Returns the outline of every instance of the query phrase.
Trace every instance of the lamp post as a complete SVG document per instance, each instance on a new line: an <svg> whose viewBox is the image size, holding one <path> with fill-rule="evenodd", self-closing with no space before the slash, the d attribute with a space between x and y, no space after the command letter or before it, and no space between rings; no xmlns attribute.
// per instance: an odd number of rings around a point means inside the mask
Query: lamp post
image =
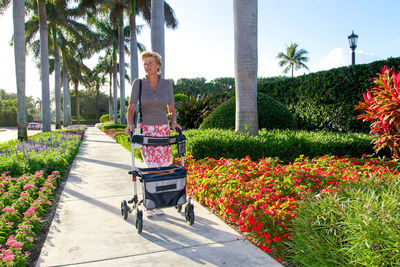
<svg viewBox="0 0 400 267"><path fill-rule="evenodd" d="M352 65L355 65L355 50L357 46L358 37L359 36L355 34L353 30L352 33L352 34L348 36L349 43L350 47L352 50Z"/></svg>

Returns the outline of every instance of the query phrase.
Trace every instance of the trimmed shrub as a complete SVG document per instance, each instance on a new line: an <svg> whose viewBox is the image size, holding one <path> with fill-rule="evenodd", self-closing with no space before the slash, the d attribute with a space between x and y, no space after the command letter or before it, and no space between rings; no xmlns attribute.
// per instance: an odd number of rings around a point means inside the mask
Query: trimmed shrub
<svg viewBox="0 0 400 267"><path fill-rule="evenodd" d="M222 157L239 159L247 156L256 161L265 157L276 157L285 162L292 162L301 155L312 158L317 156L328 155L359 157L365 154L373 154L374 152L371 143L371 136L367 134L351 133L316 132L287 130L260 130L258 136L253 137L248 135L236 133L232 130L212 129L207 129L203 130L191 130L183 132L187 138L187 150L196 159L200 159L208 157L218 159ZM390 155L390 151L384 150L378 155Z"/></svg>
<svg viewBox="0 0 400 267"><path fill-rule="evenodd" d="M294 117L284 105L265 94L258 93L257 103L258 107L258 111L259 129L289 129L294 128L295 124ZM221 129L235 129L235 98L233 97L214 110L203 122L200 126L200 129L218 128Z"/></svg>
<svg viewBox="0 0 400 267"><path fill-rule="evenodd" d="M189 100L189 97L186 95L182 93L178 93L180 94L175 94L174 96L175 104L176 104L182 101L186 101Z"/></svg>
<svg viewBox="0 0 400 267"><path fill-rule="evenodd" d="M101 129L101 130L110 129L124 129L128 126L125 124L106 124L102 126Z"/></svg>
<svg viewBox="0 0 400 267"><path fill-rule="evenodd" d="M110 119L109 114L105 114L101 116L100 119L100 123L105 123L109 121L110 121Z"/></svg>

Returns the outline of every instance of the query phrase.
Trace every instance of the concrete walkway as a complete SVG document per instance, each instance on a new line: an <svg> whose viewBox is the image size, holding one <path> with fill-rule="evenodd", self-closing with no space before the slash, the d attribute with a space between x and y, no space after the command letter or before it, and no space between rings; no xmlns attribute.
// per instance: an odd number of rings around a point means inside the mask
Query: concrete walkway
<svg viewBox="0 0 400 267"><path fill-rule="evenodd" d="M131 168L131 153L95 127L89 127L86 133L65 185L58 207L40 256L37 262L37 266L196 266L283 266L246 240L222 221L200 205L195 202L195 222L191 227L186 223L183 211L179 213L173 208L164 209L166 214L149 218L144 217L142 234L138 234L135 227L134 212L130 213L126 221L121 217L120 206L121 200L132 198L133 186L128 172ZM138 190L142 186L138 182Z"/></svg>

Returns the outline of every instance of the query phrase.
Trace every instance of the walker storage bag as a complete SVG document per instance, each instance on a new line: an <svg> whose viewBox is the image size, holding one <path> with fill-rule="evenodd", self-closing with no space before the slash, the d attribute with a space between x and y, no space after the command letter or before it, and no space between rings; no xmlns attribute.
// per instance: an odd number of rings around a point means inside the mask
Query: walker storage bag
<svg viewBox="0 0 400 267"><path fill-rule="evenodd" d="M143 194L143 202L146 209L172 207L182 205L186 203L186 170L183 168L175 168L178 166L169 166L167 167L151 168L141 169L143 172L142 178Z"/></svg>

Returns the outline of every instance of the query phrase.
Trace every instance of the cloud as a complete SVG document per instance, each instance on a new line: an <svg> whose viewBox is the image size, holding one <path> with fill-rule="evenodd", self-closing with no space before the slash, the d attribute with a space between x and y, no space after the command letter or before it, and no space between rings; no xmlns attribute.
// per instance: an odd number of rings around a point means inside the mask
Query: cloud
<svg viewBox="0 0 400 267"><path fill-rule="evenodd" d="M343 49L341 48L335 48L329 52L327 56L321 59L318 64L318 70L326 70L339 67L344 66L349 64L351 59L350 54Z"/></svg>

